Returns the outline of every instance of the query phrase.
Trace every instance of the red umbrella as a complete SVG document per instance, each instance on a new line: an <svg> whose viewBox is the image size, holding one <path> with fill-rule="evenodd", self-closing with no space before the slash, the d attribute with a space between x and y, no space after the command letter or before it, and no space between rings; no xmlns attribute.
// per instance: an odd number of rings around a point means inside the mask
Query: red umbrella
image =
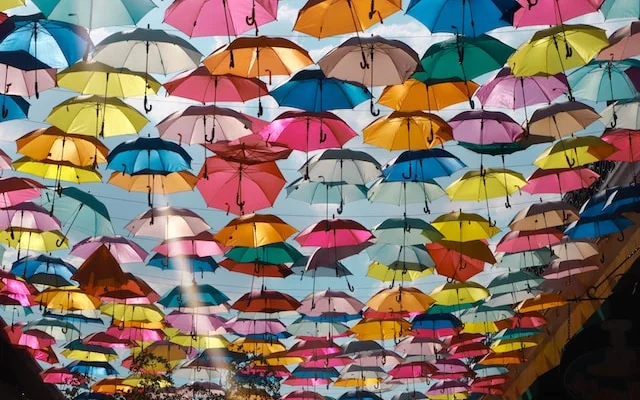
<svg viewBox="0 0 640 400"><path fill-rule="evenodd" d="M169 95L190 99L205 103L221 101L222 102L244 102L268 94L268 89L265 83L257 78L247 78L230 74L220 75L212 75L205 66L201 66L193 70L187 71L176 76L164 84L165 89Z"/></svg>
<svg viewBox="0 0 640 400"><path fill-rule="evenodd" d="M303 230L295 239L302 246L316 246L326 248L345 246L354 246L364 244L374 237L370 231L358 222L348 219L325 219L314 224Z"/></svg>
<svg viewBox="0 0 640 400"><path fill-rule="evenodd" d="M292 345L288 352L288 356L310 357L309 360L314 360L320 357L331 355L337 355L342 352L342 348L331 340L321 339L307 339L305 340L299 340Z"/></svg>
<svg viewBox="0 0 640 400"><path fill-rule="evenodd" d="M452 349L460 346L469 344L482 342L486 340L486 336L478 333L459 333L459 334L452 336L445 340L445 343L448 344L449 348Z"/></svg>
<svg viewBox="0 0 640 400"><path fill-rule="evenodd" d="M510 318L511 324L511 328L535 328L546 325L547 321L545 317L541 313L536 311L520 314L516 314Z"/></svg>
<svg viewBox="0 0 640 400"><path fill-rule="evenodd" d="M261 290L259 291L253 291L245 294L232 305L231 308L243 312L252 312L271 313L289 311L294 311L302 304L294 298L286 294L277 291L265 290Z"/></svg>
<svg viewBox="0 0 640 400"><path fill-rule="evenodd" d="M287 182L275 162L271 162L249 165L225 160L219 157L208 157L205 162L199 174L199 180L197 187L208 206L242 216L246 210L255 211L272 206L280 192Z"/></svg>
<svg viewBox="0 0 640 400"><path fill-rule="evenodd" d="M52 367L39 373L44 383L55 384L68 384L79 385L88 381L89 379L79 374L75 374L70 371L65 367Z"/></svg>
<svg viewBox="0 0 640 400"><path fill-rule="evenodd" d="M246 164L256 164L283 159L285 159L291 154L292 150L284 144L275 142L267 142L261 135L253 134L230 141L219 141L215 143L204 145L207 149L213 151L218 156L226 160Z"/></svg>
<svg viewBox="0 0 640 400"><path fill-rule="evenodd" d="M108 302L123 302L129 304L151 304L159 300L161 296L154 290L143 280L135 275L130 273L125 273L127 280L124 284L121 285L107 286L101 289L98 289L93 293L103 301Z"/></svg>
<svg viewBox="0 0 640 400"><path fill-rule="evenodd" d="M537 169L528 179L528 184L521 189L529 194L554 193L561 194L580 189L584 189L588 188L596 182L601 176L589 168L583 167L578 168L558 169Z"/></svg>
<svg viewBox="0 0 640 400"><path fill-rule="evenodd" d="M614 129L612 130L606 130L601 137L604 141L616 147L617 151L608 157L607 160L613 161L634 162L640 159L640 130L622 129Z"/></svg>
<svg viewBox="0 0 640 400"><path fill-rule="evenodd" d="M470 383L474 387L485 387L501 385L505 383L509 380L509 374L503 374L501 375L493 375L485 377L477 377Z"/></svg>
<svg viewBox="0 0 640 400"><path fill-rule="evenodd" d="M437 371L437 368L433 365L427 362L418 361L416 362L411 362L407 363L399 364L395 366L388 372L389 376L395 379L427 378Z"/></svg>
<svg viewBox="0 0 640 400"><path fill-rule="evenodd" d="M40 197L41 189L45 188L43 185L36 181L28 178L10 177L0 178L0 207L4 208Z"/></svg>
<svg viewBox="0 0 640 400"><path fill-rule="evenodd" d="M432 379L446 380L467 378L474 376L474 372L465 363L460 360L454 359L441 359L434 364L438 371L432 374Z"/></svg>
<svg viewBox="0 0 640 400"><path fill-rule="evenodd" d="M508 233L501 239L496 248L496 251L500 252L511 253L540 249L561 242L564 235L564 233L556 228L546 228L546 229L523 231L512 231Z"/></svg>
<svg viewBox="0 0 640 400"><path fill-rule="evenodd" d="M56 355L54 351L51 347L45 347L47 348L37 349L28 348L24 349L35 359L49 364L58 364L59 360Z"/></svg>
<svg viewBox="0 0 640 400"><path fill-rule="evenodd" d="M237 262L231 259L224 259L217 264L230 271L260 277L281 278L285 278L293 273L290 268L285 265L281 264L250 263L243 263Z"/></svg>
<svg viewBox="0 0 640 400"><path fill-rule="evenodd" d="M485 356L491 352L490 348L482 342L476 342L458 346L453 349L451 349L449 357L450 359L454 359L473 358Z"/></svg>
<svg viewBox="0 0 640 400"><path fill-rule="evenodd" d="M475 240L475 241L461 242L442 240L438 242L429 243L425 245L429 254L433 259L438 274L463 282L469 279L484 270L485 263L496 264L495 258L488 246L486 241Z"/></svg>
<svg viewBox="0 0 640 400"><path fill-rule="evenodd" d="M24 323L20 323L4 327L4 330L11 344L15 346L25 347L33 349L44 349L55 344L56 340L51 335L39 330L23 330Z"/></svg>
<svg viewBox="0 0 640 400"><path fill-rule="evenodd" d="M88 345L95 345L104 347L124 349L125 348L134 347L135 343L131 340L127 339L124 339L112 336L105 332L98 332L89 335L82 339L81 340L82 343Z"/></svg>

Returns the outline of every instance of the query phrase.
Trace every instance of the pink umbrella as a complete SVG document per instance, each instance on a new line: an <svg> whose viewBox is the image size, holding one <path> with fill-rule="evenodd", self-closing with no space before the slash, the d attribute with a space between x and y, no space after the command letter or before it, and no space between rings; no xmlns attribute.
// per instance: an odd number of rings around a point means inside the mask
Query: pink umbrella
<svg viewBox="0 0 640 400"><path fill-rule="evenodd" d="M499 143L512 143L518 139L524 132L523 128L519 124L506 114L499 112L480 110L474 110L470 111L465 111L452 118L449 123L453 130L454 139L463 142L481 145L487 145Z"/></svg>
<svg viewBox="0 0 640 400"><path fill-rule="evenodd" d="M298 378L290 376L280 383L287 386L308 387L329 386L333 381L328 378Z"/></svg>
<svg viewBox="0 0 640 400"><path fill-rule="evenodd" d="M201 232L209 230L211 227L199 216L190 209L167 206L165 207L155 207L137 216L126 225L125 229L137 236L143 236L156 237L164 240L177 237L194 236Z"/></svg>
<svg viewBox="0 0 640 400"><path fill-rule="evenodd" d="M488 346L483 343L470 343L468 344L460 345L451 350L448 358L455 359L469 358L469 359L483 356L487 354L491 351Z"/></svg>
<svg viewBox="0 0 640 400"><path fill-rule="evenodd" d="M144 262L148 254L143 248L133 241L127 238L117 235L113 236L108 236L90 237L86 238L74 245L70 253L75 256L86 259L94 253L97 249L103 245L107 247L119 264Z"/></svg>
<svg viewBox="0 0 640 400"><path fill-rule="evenodd" d="M198 176L199 180L197 187L208 206L238 215L243 215L245 211L252 212L271 207L274 203L278 195L287 182L275 162L270 162L251 165L246 165L238 162L228 161L216 156L207 158Z"/></svg>
<svg viewBox="0 0 640 400"><path fill-rule="evenodd" d="M495 77L481 86L475 94L478 98L483 106L488 107L499 107L513 110L533 105L545 103L548 104L568 91L568 84L565 74L560 74L549 76L516 77L512 75L510 67L505 67L499 71Z"/></svg>
<svg viewBox="0 0 640 400"><path fill-rule="evenodd" d="M258 27L275 20L277 16L278 0L237 0L229 1L207 0L176 0L165 10L164 22L178 29L191 37L216 36L237 36L254 28L258 33Z"/></svg>
<svg viewBox="0 0 640 400"><path fill-rule="evenodd" d="M231 109L212 106L190 106L181 111L171 114L156 125L162 138L169 139L188 144L200 144L211 143L221 140L234 140L253 133L254 124L259 120L250 118L246 115Z"/></svg>
<svg viewBox="0 0 640 400"><path fill-rule="evenodd" d="M89 335L82 339L81 340L82 343L88 345L94 345L116 349L124 349L134 347L135 343L131 339L120 338L110 335L105 332L98 332Z"/></svg>
<svg viewBox="0 0 640 400"><path fill-rule="evenodd" d="M223 318L216 315L204 314L194 314L177 311L173 311L165 316L165 321L175 328L181 331L198 335L224 334L227 333L225 326L227 321Z"/></svg>
<svg viewBox="0 0 640 400"><path fill-rule="evenodd" d="M419 362L414 362L399 364L395 366L388 372L389 376L395 379L426 378L430 376L438 370L435 366L427 362L423 361L417 361Z"/></svg>
<svg viewBox="0 0 640 400"><path fill-rule="evenodd" d="M315 357L307 361L300 363L299 365L304 368L318 368L339 367L346 366L354 363L354 360L346 356L342 356L334 354L328 356L322 357Z"/></svg>
<svg viewBox="0 0 640 400"><path fill-rule="evenodd" d="M0 92L5 95L13 95L29 97L35 95L39 98L39 92L52 88L56 86L56 76L57 70L49 67L23 51L15 51L8 54L15 54L15 57L5 57L3 61L0 65ZM34 68L30 70L24 70L17 67L22 66L20 62L12 65L12 60L19 60L25 57L31 57Z"/></svg>
<svg viewBox="0 0 640 400"><path fill-rule="evenodd" d="M292 392L288 393L281 397L282 400L325 400L325 397L317 393L309 391L297 390Z"/></svg>
<svg viewBox="0 0 640 400"><path fill-rule="evenodd" d="M547 321L545 317L541 313L533 311L535 312L530 312L521 314L517 314L510 318L511 324L511 328L537 328L546 325Z"/></svg>
<svg viewBox="0 0 640 400"><path fill-rule="evenodd" d="M11 157L4 152L4 151L0 149L0 170L9 170L13 169Z"/></svg>
<svg viewBox="0 0 640 400"><path fill-rule="evenodd" d="M10 177L0 178L0 207L2 208L14 205L40 197L41 189L45 188L43 185L36 181L28 178Z"/></svg>
<svg viewBox="0 0 640 400"><path fill-rule="evenodd" d="M325 290L327 291L316 292L312 293L304 298L301 302L301 306L296 310L301 314L308 316L315 317L326 316L354 315L361 312L365 305L357 299L341 291Z"/></svg>
<svg viewBox="0 0 640 400"><path fill-rule="evenodd" d="M25 202L5 208L4 212L0 213L0 230L8 230L12 228L22 228L43 231L61 230L61 224L59 220L50 214L49 210L30 202Z"/></svg>
<svg viewBox="0 0 640 400"><path fill-rule="evenodd" d="M159 330L130 327L128 327L110 326L105 332L107 334L115 337L119 339L124 339L136 341L149 342L154 342L158 341L163 340L165 336L163 332Z"/></svg>
<svg viewBox="0 0 640 400"><path fill-rule="evenodd" d="M569 169L537 169L528 179L528 184L521 189L529 194L554 193L564 193L584 188L588 188L596 182L601 177L594 170L584 167Z"/></svg>
<svg viewBox="0 0 640 400"><path fill-rule="evenodd" d="M329 112L317 113L302 111L288 111L279 116L258 133L269 141L273 141L285 144L292 149L308 152L314 150L336 148L340 148L348 141L357 136L357 134L346 122L337 116ZM301 132L305 132L304 136Z"/></svg>
<svg viewBox="0 0 640 400"><path fill-rule="evenodd" d="M402 362L404 360L400 355L393 351L387 350L379 350L357 355L353 360L353 363L362 367L387 366L394 366Z"/></svg>
<svg viewBox="0 0 640 400"><path fill-rule="evenodd" d="M468 385L462 382L454 380L448 381L438 382L431 386L426 393L429 395L444 395L455 396L455 394L467 392L471 389Z"/></svg>
<svg viewBox="0 0 640 400"><path fill-rule="evenodd" d="M289 356L311 357L336 354L341 352L341 347L337 345L331 340L319 339L309 339L305 340L299 340L291 346L288 352Z"/></svg>
<svg viewBox="0 0 640 400"><path fill-rule="evenodd" d="M15 346L26 347L34 349L42 349L54 345L56 341L52 336L42 331L36 330L23 330L22 326L24 323L23 323L6 326L4 330L11 344Z"/></svg>
<svg viewBox="0 0 640 400"><path fill-rule="evenodd" d="M435 364L437 371L432 375L432 379L448 380L453 379L460 379L464 378L473 377L474 373L465 363L460 360L454 359L441 359L443 360L438 360Z"/></svg>
<svg viewBox="0 0 640 400"><path fill-rule="evenodd" d="M602 266L599 256L594 256L584 259L565 260L557 259L552 260L548 267L543 271L542 276L546 279L560 279L588 272L599 270Z"/></svg>
<svg viewBox="0 0 640 400"><path fill-rule="evenodd" d="M215 240L212 233L206 231L191 237L180 237L166 240L152 249L156 252L169 257L192 255L203 257L218 255L223 255L228 249Z"/></svg>
<svg viewBox="0 0 640 400"><path fill-rule="evenodd" d="M559 25L571 19L587 14L597 12L604 0L535 0L535 5L533 0L517 0L522 7L515 12L513 20L513 26L518 27L540 25Z"/></svg>
<svg viewBox="0 0 640 400"><path fill-rule="evenodd" d="M36 360L44 362L50 364L58 364L59 360L56 355L55 351L50 347L39 349L34 349L26 346L25 350Z"/></svg>
<svg viewBox="0 0 640 400"><path fill-rule="evenodd" d="M623 27L615 31L609 38L610 46L602 50L595 59L604 61L611 60L624 60L628 58L632 58L640 55L640 21L633 21L628 25Z"/></svg>
<svg viewBox="0 0 640 400"><path fill-rule="evenodd" d="M435 338L419 337L411 336L402 340L395 346L395 350L406 355L417 355L427 357L435 359L439 353L446 352L446 345L441 341Z"/></svg>
<svg viewBox="0 0 640 400"><path fill-rule="evenodd" d="M242 368L239 372L241 374L262 376L263 377L268 376L272 376L278 378L286 378L291 376L291 372L284 366L258 366L254 365Z"/></svg>
<svg viewBox="0 0 640 400"><path fill-rule="evenodd" d="M79 385L86 382L88 379L81 375L75 374L70 371L65 367L52 367L39 373L44 383L65 385L68 384Z"/></svg>
<svg viewBox="0 0 640 400"><path fill-rule="evenodd" d="M604 141L616 147L617 151L608 157L607 160L613 161L634 162L640 159L640 130L620 129L615 129L613 130L606 130L601 137Z"/></svg>
<svg viewBox="0 0 640 400"><path fill-rule="evenodd" d="M556 228L545 228L545 229L526 231L512 231L508 233L501 239L496 248L496 251L501 252L512 253L535 250L550 246L561 242L564 235L564 233Z"/></svg>
<svg viewBox="0 0 640 400"><path fill-rule="evenodd" d="M226 328L238 335L267 334L278 334L286 331L287 327L280 321L276 319L247 319L235 317L226 322Z"/></svg>
<svg viewBox="0 0 640 400"><path fill-rule="evenodd" d="M370 231L359 223L355 221L347 219L324 219L304 229L295 239L301 246L316 246L326 248L345 246L353 246L362 244L368 241L374 237Z"/></svg>
<svg viewBox="0 0 640 400"><path fill-rule="evenodd" d="M165 89L169 95L184 98L195 100L203 103L214 102L244 102L268 94L268 89L265 83L257 78L247 78L228 74L224 75L212 75L206 67L201 66L193 70L187 71L176 76L164 84Z"/></svg>

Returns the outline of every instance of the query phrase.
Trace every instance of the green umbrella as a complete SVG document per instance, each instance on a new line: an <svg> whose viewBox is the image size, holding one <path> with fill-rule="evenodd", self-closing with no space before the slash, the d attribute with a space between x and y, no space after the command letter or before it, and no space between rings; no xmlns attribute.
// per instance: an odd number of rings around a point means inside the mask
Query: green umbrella
<svg viewBox="0 0 640 400"><path fill-rule="evenodd" d="M458 312L474 308L482 304L483 300L478 302L472 303L468 303L457 305L458 304L452 305L446 305L434 304L428 309L427 314L446 314L451 313Z"/></svg>
<svg viewBox="0 0 640 400"><path fill-rule="evenodd" d="M460 319L463 322L470 322L477 323L485 321L490 322L499 321L513 317L514 313L513 308L509 306L501 306L493 307L484 305L480 305L474 309L470 309L461 314Z"/></svg>
<svg viewBox="0 0 640 400"><path fill-rule="evenodd" d="M303 256L299 251L289 244L285 242L281 242L253 248L251 247L235 247L229 250L225 255L236 262L245 263L257 262L271 264L275 264L294 263Z"/></svg>
<svg viewBox="0 0 640 400"><path fill-rule="evenodd" d="M504 294L522 291L528 291L539 286L544 280L543 278L537 276L522 270L512 272L508 272L497 276L491 281L487 287L492 295Z"/></svg>
<svg viewBox="0 0 640 400"><path fill-rule="evenodd" d="M320 182L305 180L304 178L300 178L295 181L286 187L287 197L305 202L311 204L345 204L354 201L366 199L367 195L367 187L363 185L353 185L342 182Z"/></svg>
<svg viewBox="0 0 640 400"><path fill-rule="evenodd" d="M407 269L413 264L422 267L418 270L422 270L434 266L435 264L429 255L424 245L413 245L405 246L397 244L382 243L378 243L366 249L366 251L371 259L385 265L390 268L394 266L401 267L395 269L402 269L404 264Z"/></svg>
<svg viewBox="0 0 640 400"><path fill-rule="evenodd" d="M414 204L425 203L425 210L428 210L428 203L446 195L444 189L432 179L424 182L402 181L396 181L390 182L380 178L369 188L367 196L370 202L378 203L393 204L399 206L407 204Z"/></svg>
<svg viewBox="0 0 640 400"><path fill-rule="evenodd" d="M569 74L567 78L569 83L573 90L573 95L578 98L589 100L596 102L601 102L635 98L639 94L631 77L626 72L632 70L636 72L640 71L640 61L633 59L619 61L593 61Z"/></svg>
<svg viewBox="0 0 640 400"><path fill-rule="evenodd" d="M376 243L381 243L405 245L415 245L434 242L445 238L438 230L424 220L415 218L389 218L374 227L372 232L376 238Z"/></svg>
<svg viewBox="0 0 640 400"><path fill-rule="evenodd" d="M536 335L542 333L541 329L535 328L509 328L511 329L506 329L499 332L492 338L495 340L509 340L522 338Z"/></svg>
<svg viewBox="0 0 640 400"><path fill-rule="evenodd" d="M537 266L548 265L554 257L550 251L546 249L539 249L515 253L504 253L498 258L498 262L494 267L503 268L514 270Z"/></svg>

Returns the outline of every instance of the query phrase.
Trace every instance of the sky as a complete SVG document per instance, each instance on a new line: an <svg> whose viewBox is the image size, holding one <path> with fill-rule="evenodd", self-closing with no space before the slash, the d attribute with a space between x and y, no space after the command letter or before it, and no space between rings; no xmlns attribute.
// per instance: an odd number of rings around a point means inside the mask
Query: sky
<svg viewBox="0 0 640 400"><path fill-rule="evenodd" d="M287 0L280 3L277 21L259 28L261 34L288 38L308 50L314 61L350 37L346 35L320 40L292 31L298 11L305 1ZM82 184L81 189L88 191L107 205L116 233L129 236L123 228L129 221L148 208L145 193L129 193L119 188L104 184ZM42 93L39 99L28 99L32 105L29 115L30 121L13 121L0 124L0 148L15 157L15 139L40 126L53 106L76 94L67 90L56 88ZM363 35L377 35L406 42L421 56L431 44L452 37L447 34L432 34L419 22L401 12L368 30ZM312 206L286 197L286 191L282 190L273 208L259 211L277 215L299 230L324 218L325 205ZM370 153L383 165L400 153L378 149L362 143L361 130L375 118L369 113L369 104L365 102L354 110L335 112L352 126L359 135L348 143L346 147ZM216 232L234 217L221 211L207 208L199 192L194 192L175 194L163 199L157 196L157 204L189 208L203 217ZM341 218L353 219L370 228L387 218L403 216L401 207L372 204L365 200L345 205ZM214 273L206 273L203 278L197 276L199 283L208 283L222 291L234 301L249 290L261 286L245 275L235 274L220 268ZM122 268L144 278L161 296L177 284L190 282L192 276L175 271L164 271L143 265L127 264ZM380 289L388 286L365 276L370 261L364 252L343 262L355 275L349 279L355 287L354 295L364 302ZM177 98L167 98L162 90L159 95L150 98L153 109L147 116L151 122L140 132L140 136L158 136L155 124L171 113L197 103ZM422 205L408 206L408 216L432 220L442 213L460 209L486 216L485 202L451 202L446 197L437 200L430 205L431 215L423 214ZM490 201L492 215L503 232L508 231L508 223L516 212L526 205L539 201L539 197L516 193L511 197L512 209L505 209L503 197ZM313 291L312 280L294 275L283 280L267 279L265 283L269 289L280 290L300 299ZM506 167L520 172L526 177L534 171L533 160L548 146L543 144L505 157ZM445 179L436 179L444 188L470 169L478 169L480 157L450 141L444 147L464 161L468 167ZM154 0L158 7L140 21L139 26L150 26L188 39L185 35L163 22L164 9L172 2ZM536 28L503 28L490 34L515 48L532 35ZM277 162L289 184L300 176L297 170L305 162L305 154L294 151L290 158ZM226 38L200 38L189 40L205 56L226 42ZM610 33L628 21L603 21L602 15L594 14L575 21L597 25ZM348 291L346 281L341 278L325 278L316 280L316 290L329 289ZM412 285L427 293L445 281L442 277L434 275L417 281ZM262 118L270 120L288 109L278 107L277 103L268 96L263 99L265 113ZM193 172L197 174L203 163L203 150L198 146L184 146L193 157ZM488 267L485 271L473 279L484 285L503 270ZM91 32L93 42L98 43L111 33L128 27L97 29ZM230 104L232 108L255 116L257 112L256 101L251 101L244 104ZM447 108L438 114L446 120L469 107L465 103ZM3 268L9 269L16 256L16 252L8 248L2 261ZM139 237L132 238L148 250L160 242L156 239ZM484 167L500 167L501 162L499 157L484 157ZM581 134L600 134L604 127L598 121ZM117 137L104 140L107 146L113 149L121 140L135 137ZM28 6L14 10L20 14L29 14L37 10L28 0ZM519 122L524 121L524 113L501 109ZM143 110L141 98L132 98L125 101L139 110ZM102 165L99 169L105 181L111 172ZM285 81L285 77L274 77L272 88ZM381 106L381 116L391 111ZM170 77L156 76L162 83ZM335 207L330 206L329 215L335 214ZM482 84L490 75L476 80ZM375 88L374 94L378 96L382 88ZM313 249L300 249L306 255ZM77 266L82 261L70 258ZM8 175L20 175L9 171ZM409 1L404 1L404 9Z"/></svg>

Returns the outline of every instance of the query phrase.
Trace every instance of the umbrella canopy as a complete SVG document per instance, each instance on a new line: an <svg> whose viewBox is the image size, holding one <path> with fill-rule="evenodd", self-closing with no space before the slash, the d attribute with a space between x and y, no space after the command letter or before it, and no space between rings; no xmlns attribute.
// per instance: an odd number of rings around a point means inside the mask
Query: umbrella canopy
<svg viewBox="0 0 640 400"><path fill-rule="evenodd" d="M45 160L52 161L61 161L68 162L74 165L85 167L92 166L106 162L107 153L110 150L97 139L93 137L66 133L53 126L48 128L42 128L31 132L23 136L16 140L17 148L18 152L34 160L41 161Z"/></svg>
<svg viewBox="0 0 640 400"><path fill-rule="evenodd" d="M387 163L382 171L384 177L384 181L391 182L430 182L433 178L449 176L467 165L461 160L446 150L435 148L426 150L410 151L404 152L396 158Z"/></svg>
<svg viewBox="0 0 640 400"><path fill-rule="evenodd" d="M579 0L571 4L562 1L550 0L542 0L534 6L529 6L526 0L518 0L522 7L516 11L513 20L513 25L517 27L541 25L559 25L574 18L587 14L597 12L604 0Z"/></svg>
<svg viewBox="0 0 640 400"><path fill-rule="evenodd" d="M587 165L591 163L603 160L616 152L616 148L598 137L592 136L582 136L563 139L546 149L534 162L535 165L543 169L556 169L578 167Z"/></svg>
<svg viewBox="0 0 640 400"><path fill-rule="evenodd" d="M312 157L300 168L299 172L306 177L313 181L345 182L351 184L366 184L372 181L380 175L380 165L377 160L367 153L349 149L333 150L329 149Z"/></svg>
<svg viewBox="0 0 640 400"><path fill-rule="evenodd" d="M570 102L557 103L541 108L535 111L527 123L527 128L530 134L539 135L556 139L571 135L584 129L599 119L600 115L591 107L576 101L568 101Z"/></svg>
<svg viewBox="0 0 640 400"><path fill-rule="evenodd" d="M225 246L233 246L256 247L285 241L290 236L297 231L292 227L276 216L267 214L263 215L259 214L248 214L236 218L231 221L214 236L216 240Z"/></svg>
<svg viewBox="0 0 640 400"><path fill-rule="evenodd" d="M366 228L357 222L352 220L344 219L333 219L331 220L322 220L306 228L298 234L295 239L302 246L317 246L327 248L343 246L355 246L366 242L373 237L372 233Z"/></svg>
<svg viewBox="0 0 640 400"><path fill-rule="evenodd" d="M31 96L36 95L38 97L40 92L51 88L55 86L55 68L51 68L24 50L0 52L0 84L3 89L2 93L6 95Z"/></svg>
<svg viewBox="0 0 640 400"><path fill-rule="evenodd" d="M583 188L587 188L594 184L599 179L600 175L588 168L584 167L576 168L544 169L538 169L527 179L528 183L522 190L532 194L539 193L564 193Z"/></svg>
<svg viewBox="0 0 640 400"><path fill-rule="evenodd" d="M437 146L441 146L447 141L453 139L451 127L442 119L436 115L419 111L405 113L404 112L395 111L388 115L378 118L363 129L364 142L372 145L390 150L415 150L428 149Z"/></svg>
<svg viewBox="0 0 640 400"><path fill-rule="evenodd" d="M383 91L378 100L379 104L384 105L398 111L407 112L425 110L429 111L434 110L440 110L469 100L479 87L476 83L472 81L460 82L456 81L452 82L444 82L428 84L416 79L407 79L403 83L387 86Z"/></svg>
<svg viewBox="0 0 640 400"><path fill-rule="evenodd" d="M427 250L434 261L438 274L463 282L483 271L486 263L495 264L496 260L485 241L454 242L454 241L441 240L435 243L430 243L426 245Z"/></svg>
<svg viewBox="0 0 640 400"><path fill-rule="evenodd" d="M595 59L603 61L610 60L623 60L637 56L640 52L638 42L639 44L638 33L640 30L640 24L636 21L632 21L629 25L621 27L612 34L609 38L609 46L602 50ZM624 12L626 8L622 7L617 8L614 12ZM607 1L609 8L616 1ZM632 18L636 18L638 13L631 12Z"/></svg>
<svg viewBox="0 0 640 400"><path fill-rule="evenodd" d="M407 313L420 313L425 311L434 303L433 299L416 288L396 286L390 289L383 289L370 298L365 304L376 311Z"/></svg>
<svg viewBox="0 0 640 400"><path fill-rule="evenodd" d="M128 231L137 236L143 236L158 237L162 239L167 239L188 236L194 236L199 233L210 229L210 226L205 223L203 219L193 212L187 209L167 206L168 207L156 207L139 215L129 222L125 227Z"/></svg>
<svg viewBox="0 0 640 400"><path fill-rule="evenodd" d="M633 73L640 71L640 61L636 60L625 60L621 61L592 61L588 64L573 72L568 76L568 80L576 97L597 102L604 101L609 101L634 98L639 94L634 80L631 78Z"/></svg>
<svg viewBox="0 0 640 400"><path fill-rule="evenodd" d="M118 0L114 3L107 0L91 0L87 2L80 0L35 0L34 4L45 14L48 19L74 23L92 29L113 26L130 25L134 25L148 13L153 10L156 6L151 0ZM104 12L108 8L109 12Z"/></svg>

